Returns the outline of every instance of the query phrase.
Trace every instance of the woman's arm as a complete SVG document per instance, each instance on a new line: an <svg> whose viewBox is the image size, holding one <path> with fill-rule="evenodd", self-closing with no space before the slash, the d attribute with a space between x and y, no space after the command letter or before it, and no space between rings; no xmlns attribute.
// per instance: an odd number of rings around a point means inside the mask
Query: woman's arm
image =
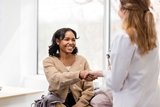
<svg viewBox="0 0 160 107"><path fill-rule="evenodd" d="M55 65L55 64L52 58L51 57L47 57L43 62L44 70L47 80L52 88L52 89L56 90L60 90L64 88L69 86L70 85L74 84L80 81L81 79L79 77L79 72L81 71L73 72L66 72L58 71L56 66Z"/></svg>
<svg viewBox="0 0 160 107"><path fill-rule="evenodd" d="M91 99L94 95L94 90L93 83L91 82L83 82L83 89L80 97L79 98L79 99L73 107L87 107L87 105L91 104L89 103Z"/></svg>
<svg viewBox="0 0 160 107"><path fill-rule="evenodd" d="M115 39L114 38L113 43L110 55L111 56L110 60L111 58L111 69L107 74L105 78L106 80L106 86L114 91L119 91L123 86L124 82L127 77L129 72L129 68L132 58L133 55L135 50L135 45L130 42L130 39L128 35L126 34L120 34L118 35L117 35Z"/></svg>

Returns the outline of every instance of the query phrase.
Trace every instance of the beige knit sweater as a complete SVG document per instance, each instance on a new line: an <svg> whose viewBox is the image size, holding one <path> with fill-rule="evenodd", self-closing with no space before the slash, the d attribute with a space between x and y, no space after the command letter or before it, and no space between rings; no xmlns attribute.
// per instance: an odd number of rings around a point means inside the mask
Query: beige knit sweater
<svg viewBox="0 0 160 107"><path fill-rule="evenodd" d="M60 60L56 57L52 56L52 57L50 56L44 59L43 63L44 69L45 74L47 79L49 83L49 87L48 89L49 91L54 93L58 95L61 99L65 100L70 89L76 102L76 104L72 107L86 107L89 103L90 99L92 98L94 94L94 90L92 82L83 82L79 77L79 72L83 70L89 70L89 66L87 60L83 57L79 55L76 55L76 59L74 63L72 65L68 71L67 69Z"/></svg>

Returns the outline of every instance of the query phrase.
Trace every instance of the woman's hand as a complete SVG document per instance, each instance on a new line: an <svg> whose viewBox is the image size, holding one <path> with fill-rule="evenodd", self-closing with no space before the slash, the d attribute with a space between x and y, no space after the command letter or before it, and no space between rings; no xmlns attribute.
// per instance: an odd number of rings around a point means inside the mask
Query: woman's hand
<svg viewBox="0 0 160 107"><path fill-rule="evenodd" d="M90 71L86 73L84 77L83 81L92 81L98 78L97 75L93 75L91 72L93 71Z"/></svg>
<svg viewBox="0 0 160 107"><path fill-rule="evenodd" d="M85 71L80 71L79 76L79 78L83 80L85 76L88 72L88 70L83 70Z"/></svg>
<svg viewBox="0 0 160 107"><path fill-rule="evenodd" d="M101 70L93 71L88 71L90 70L87 71L86 69L85 71L81 71L80 74L80 78L84 81L92 81L98 78L99 77L103 77L103 74Z"/></svg>
<svg viewBox="0 0 160 107"><path fill-rule="evenodd" d="M92 81L98 78L97 77L96 75L92 75L90 72L92 71L86 70L82 71L80 71L80 76L79 74L81 80L82 79L84 81Z"/></svg>
<svg viewBox="0 0 160 107"><path fill-rule="evenodd" d="M102 71L88 71L85 75L83 80L86 81L92 81L98 78L98 77L102 77Z"/></svg>

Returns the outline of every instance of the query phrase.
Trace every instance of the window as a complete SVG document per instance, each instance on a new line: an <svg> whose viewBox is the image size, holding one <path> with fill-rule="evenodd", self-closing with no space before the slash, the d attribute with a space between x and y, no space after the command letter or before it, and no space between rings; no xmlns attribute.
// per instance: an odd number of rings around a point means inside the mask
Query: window
<svg viewBox="0 0 160 107"><path fill-rule="evenodd" d="M104 4L103 0L38 0L38 74L44 74L43 69L42 62L44 58L48 56L48 47L51 43L51 39L54 32L58 29L64 27L69 27L75 30L80 38L80 39L77 40L78 54L83 55L88 61L91 69L93 70L102 69L103 58L102 58L104 51L103 53L104 48L103 43L104 42L103 35L104 31L103 30L104 24L103 26L104 14Z"/></svg>
<svg viewBox="0 0 160 107"><path fill-rule="evenodd" d="M110 33L111 37L110 38L112 39L110 39L112 42L113 37L115 34L116 33L121 29L121 20L117 13L119 4L119 0L111 0L111 8L110 12L111 10L110 18L111 16L110 25L111 23L110 29Z"/></svg>
<svg viewBox="0 0 160 107"><path fill-rule="evenodd" d="M43 59L48 56L48 46L50 45L52 36L55 31L60 28L65 27L69 27L74 29L77 33L80 38L80 39L77 40L77 46L79 50L78 54L82 55L87 58L88 61L91 69L93 70L100 69L105 69L107 64L105 54L107 53L113 38L114 34L120 29L121 25L121 20L118 15L117 13L119 2L119 0L38 0L38 74L44 74L43 72L43 68L42 63ZM160 1L159 2L155 0L151 0L154 5L155 11L153 11L154 14L156 18L156 23L159 23L157 27L158 29L160 24L159 12L158 13ZM97 81L97 86L102 85L101 78ZM158 34L159 36L159 31Z"/></svg>

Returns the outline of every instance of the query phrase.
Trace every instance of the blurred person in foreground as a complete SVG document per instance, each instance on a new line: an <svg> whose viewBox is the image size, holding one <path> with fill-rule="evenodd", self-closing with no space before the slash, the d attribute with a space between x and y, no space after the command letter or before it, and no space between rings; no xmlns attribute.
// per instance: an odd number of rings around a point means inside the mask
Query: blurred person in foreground
<svg viewBox="0 0 160 107"><path fill-rule="evenodd" d="M159 50L157 35L155 27L154 18L152 13L150 10L150 0L120 0L120 2L118 14L123 21L122 26L122 31L118 33L113 40L110 55L110 64L111 62L110 70L105 70L89 71L86 74L84 81L91 81L99 77L104 77L106 81L106 88L112 90L113 94L113 107L160 107L160 90L158 84L158 79L160 67L159 56Z"/></svg>

